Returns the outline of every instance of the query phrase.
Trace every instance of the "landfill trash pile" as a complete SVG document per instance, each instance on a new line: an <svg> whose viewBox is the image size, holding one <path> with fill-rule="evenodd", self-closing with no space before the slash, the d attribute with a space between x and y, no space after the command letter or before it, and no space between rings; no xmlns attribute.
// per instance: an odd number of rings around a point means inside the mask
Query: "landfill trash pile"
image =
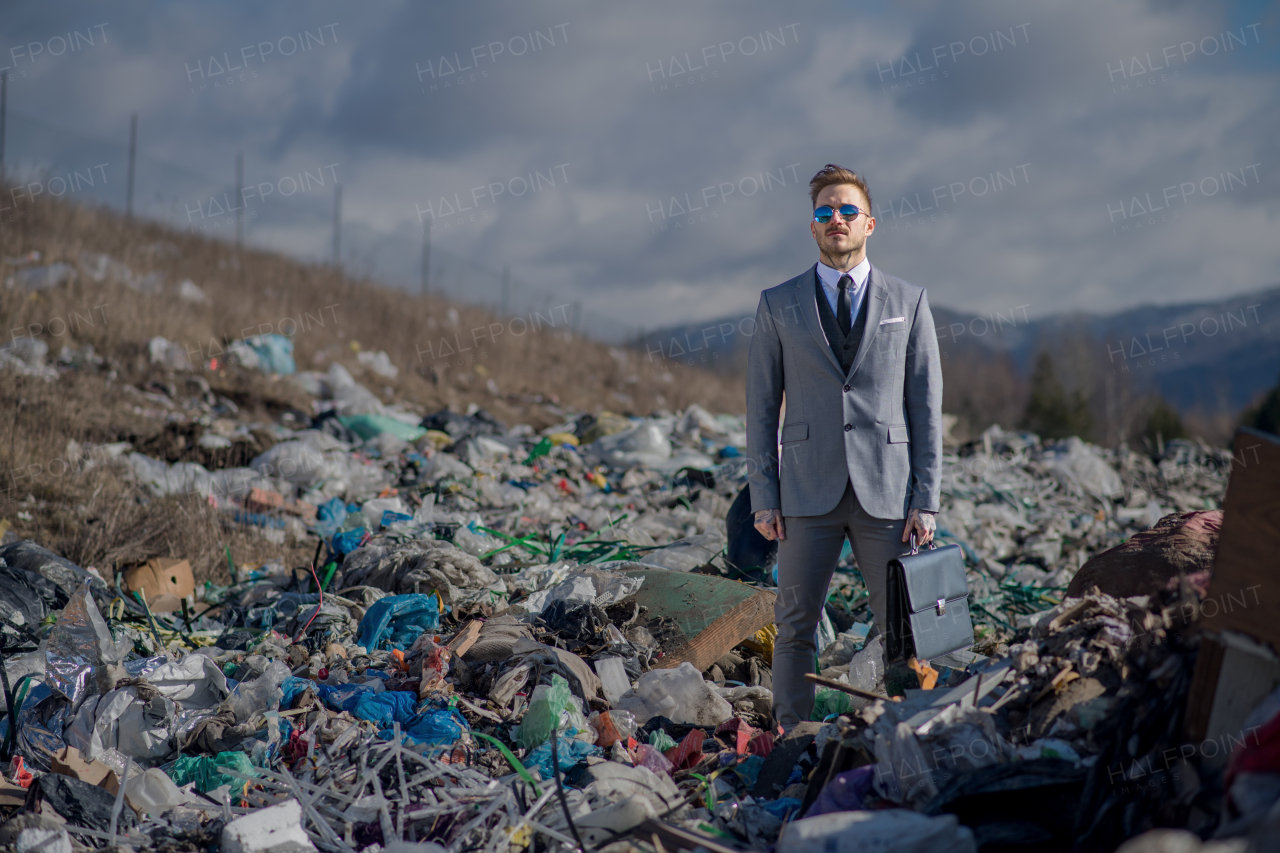
<svg viewBox="0 0 1280 853"><path fill-rule="evenodd" d="M227 563L228 584L196 583L187 561L157 558L140 565L81 567L9 532L0 551L0 616L5 698L0 846L44 850L114 845L167 850L287 851L598 849L610 844L662 849L853 849L854 839L884 838L883 850L979 848L997 838L1050 848L1060 832L1114 843L1147 827L1212 821L1211 784L1120 792L1110 771L1170 747L1196 649L1174 622L1203 589L1190 581L1122 600L1095 590L1064 600L1065 586L1083 564L1170 513L1217 508L1231 457L1188 442L1169 442L1159 460L1071 440L1045 446L1034 435L990 429L980 441L946 454L940 539L960 543L966 555L979 646L919 671L888 670L852 554L844 555L818 633L821 677L813 721L784 734L772 720L773 556L750 527L744 418L691 408L644 418L569 412L547 429L503 425L477 407L422 416L380 400L336 361L326 373L295 370L289 348L267 336L243 342L233 368L279 375L315 398L311 422L248 423L194 382L170 384L167 410L202 412L204 429L188 438L227 466L158 459L126 444L76 447L77 465L111 466L152 496L200 493L233 524L315 549L306 565ZM174 374L187 371L169 341L151 340L148 357ZM396 367L378 353L352 369L386 377ZM269 445L254 455L229 455L236 445Z"/></svg>

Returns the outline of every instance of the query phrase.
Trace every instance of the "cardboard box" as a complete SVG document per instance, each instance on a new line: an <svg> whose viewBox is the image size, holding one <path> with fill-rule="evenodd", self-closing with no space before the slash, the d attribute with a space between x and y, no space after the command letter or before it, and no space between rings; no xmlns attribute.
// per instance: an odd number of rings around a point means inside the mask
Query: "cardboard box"
<svg viewBox="0 0 1280 853"><path fill-rule="evenodd" d="M118 778L112 769L102 762L86 760L75 747L67 746L51 757L51 768L53 772L75 778L106 790L114 796L119 788Z"/></svg>
<svg viewBox="0 0 1280 853"><path fill-rule="evenodd" d="M189 561L166 558L156 558L124 571L124 581L130 592L141 590L145 596L148 605L153 612L173 612L181 609L181 600L193 595L195 590L195 581Z"/></svg>
<svg viewBox="0 0 1280 853"><path fill-rule="evenodd" d="M283 508L286 500L282 494L261 488L252 488L245 500L245 505L248 510L260 512Z"/></svg>

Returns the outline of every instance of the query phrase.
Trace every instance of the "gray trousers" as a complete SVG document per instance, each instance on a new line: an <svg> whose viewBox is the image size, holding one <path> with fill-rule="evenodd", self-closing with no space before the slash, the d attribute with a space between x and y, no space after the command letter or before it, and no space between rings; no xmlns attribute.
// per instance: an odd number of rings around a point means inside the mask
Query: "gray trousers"
<svg viewBox="0 0 1280 853"><path fill-rule="evenodd" d="M775 620L778 631L773 654L772 675L775 720L787 728L810 718L815 697L815 687L804 679L804 674L814 672L817 627L845 538L849 538L860 571L867 584L874 621L883 633L886 616L887 562L909 549L901 540L905 519L874 519L860 505L849 482L838 505L824 516L784 517L785 539L779 542L778 563L778 594L775 604Z"/></svg>

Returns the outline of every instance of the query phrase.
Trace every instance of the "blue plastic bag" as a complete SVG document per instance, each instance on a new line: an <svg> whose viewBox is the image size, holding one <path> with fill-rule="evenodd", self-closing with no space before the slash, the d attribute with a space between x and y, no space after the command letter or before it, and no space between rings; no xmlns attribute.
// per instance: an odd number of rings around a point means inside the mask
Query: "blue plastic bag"
<svg viewBox="0 0 1280 853"><path fill-rule="evenodd" d="M332 710L349 712L358 718L372 722L380 728L389 728L396 721L406 726L415 721L417 716L415 709L418 701L414 694L403 691L388 691L376 692L371 688L361 685L348 684L335 687L321 684L317 688L318 695Z"/></svg>
<svg viewBox="0 0 1280 853"><path fill-rule="evenodd" d="M377 649L403 649L418 639L425 631L438 629L440 622L439 600L434 596L421 593L383 597L369 607L360 623L359 644L370 651Z"/></svg>
<svg viewBox="0 0 1280 853"><path fill-rule="evenodd" d="M331 548L335 554L345 555L357 549L360 545L366 531L365 527L360 527L355 529L336 534L332 539Z"/></svg>
<svg viewBox="0 0 1280 853"><path fill-rule="evenodd" d="M262 336L254 336L246 339L245 343L252 348L259 358L259 368L263 373L270 374L292 375L296 370L293 354L293 342L285 336L275 333Z"/></svg>
<svg viewBox="0 0 1280 853"><path fill-rule="evenodd" d="M413 516L408 514L396 512L392 510L385 510L380 521L380 526L384 528L390 526L395 523L403 521L413 521Z"/></svg>
<svg viewBox="0 0 1280 853"><path fill-rule="evenodd" d="M347 506L341 498L335 497L318 507L314 528L326 540L332 539L339 531L348 512Z"/></svg>
<svg viewBox="0 0 1280 853"><path fill-rule="evenodd" d="M560 772L566 772L589 757L603 755L603 750L593 744L574 738L558 737L557 742L557 755ZM533 750L523 759L522 764L527 768L537 768L543 780L553 779L551 743L549 740Z"/></svg>
<svg viewBox="0 0 1280 853"><path fill-rule="evenodd" d="M451 744L458 740L469 728L465 720L457 710L451 708L430 710L418 715L407 724L401 727L402 734L415 743L424 744ZM392 730L382 730L380 736L389 739L395 736Z"/></svg>
<svg viewBox="0 0 1280 853"><path fill-rule="evenodd" d="M281 684L282 696L280 704L281 708L287 710L292 708L294 700L308 688L315 690L317 686L315 682L310 680L291 676L285 679Z"/></svg>

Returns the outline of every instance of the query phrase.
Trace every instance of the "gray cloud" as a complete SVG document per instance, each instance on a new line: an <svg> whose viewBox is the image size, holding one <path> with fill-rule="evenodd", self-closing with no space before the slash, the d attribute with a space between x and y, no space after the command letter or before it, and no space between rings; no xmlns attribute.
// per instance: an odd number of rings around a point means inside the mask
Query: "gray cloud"
<svg viewBox="0 0 1280 853"><path fill-rule="evenodd" d="M750 311L759 292L813 263L804 182L823 162L841 162L869 175L880 228L869 245L873 263L929 288L936 302L977 312L1030 303L1033 315L1063 310L1101 311L1256 290L1274 284L1280 246L1273 238L1277 175L1272 156L1280 122L1274 11L1247 5L1084 1L1042 4L925 2L867 13L854 4L650 3L636 9L583 3L351 4L6 4L1 45L12 75L10 160L46 166L119 158L131 111L140 114L141 150L160 197L146 212L188 224L189 198L230 188L230 160L243 150L249 181L270 180L333 163L343 185L348 244L392 283L414 283L423 216L434 224L432 244L446 288L494 301L493 281L476 290L476 269L511 265L517 283L582 302L606 331ZM329 185L264 205L247 232L252 241L314 256L326 252ZM54 57L51 38L106 22L104 43ZM224 59L240 70L219 75L211 61ZM46 124L41 133L23 130L26 116ZM305 43L310 46L285 55L291 37ZM25 45L46 46L33 60Z"/></svg>

